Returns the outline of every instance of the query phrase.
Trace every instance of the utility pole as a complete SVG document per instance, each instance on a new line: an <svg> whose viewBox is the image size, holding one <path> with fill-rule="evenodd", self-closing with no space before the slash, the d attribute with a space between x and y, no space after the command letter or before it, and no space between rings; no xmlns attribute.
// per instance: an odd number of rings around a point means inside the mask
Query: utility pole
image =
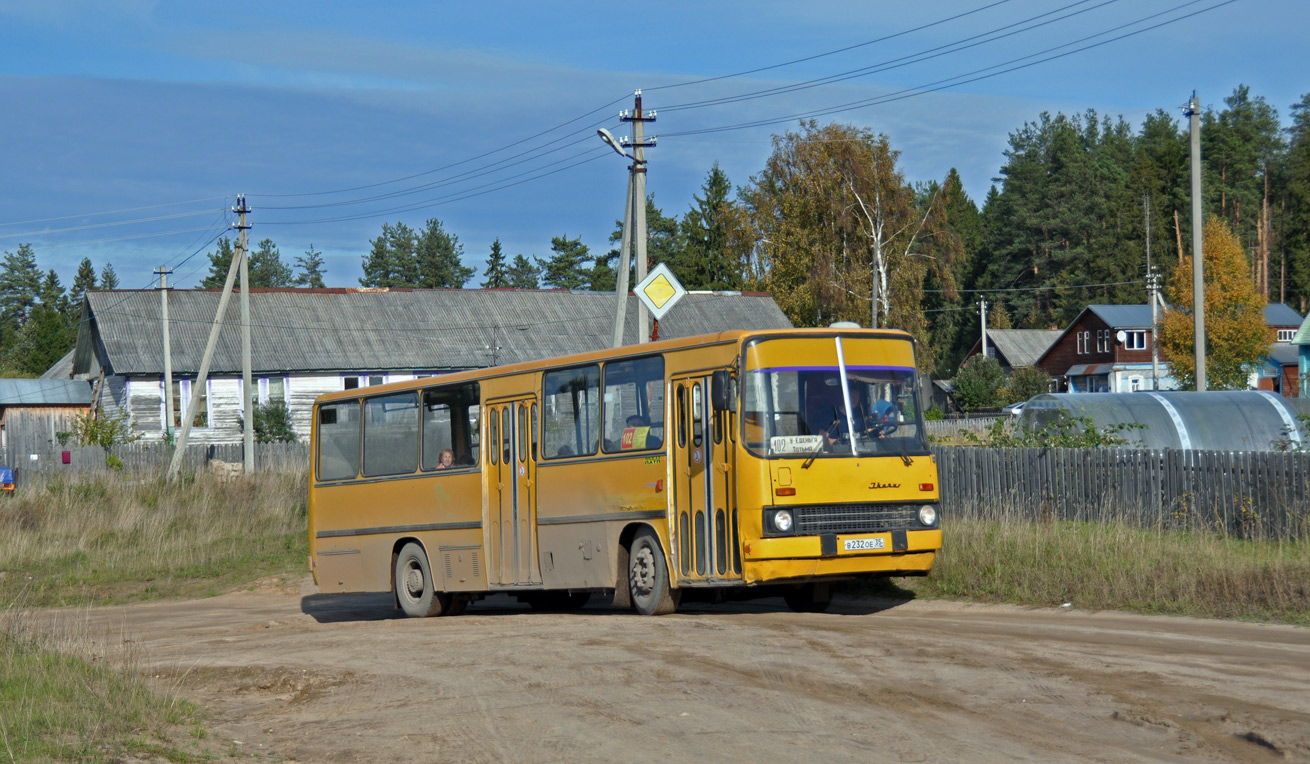
<svg viewBox="0 0 1310 764"><path fill-rule="evenodd" d="M244 427L243 428L243 468L246 475L252 475L254 471L254 410L252 385L249 286L247 232L250 228L246 216L249 211L244 194L237 195L238 231L237 252L240 263L240 275L242 334L242 378Z"/></svg>
<svg viewBox="0 0 1310 764"><path fill-rule="evenodd" d="M627 194L624 200L624 235L618 247L618 283L616 289L616 308L614 308L614 347L622 347L624 343L624 323L627 319L627 272L629 268L631 249L633 242L633 173L629 172L627 176ZM644 312L647 306L637 299L637 303Z"/></svg>
<svg viewBox="0 0 1310 764"><path fill-rule="evenodd" d="M236 277L242 266L241 262L244 258L244 249L238 248L235 253L220 298L219 303L195 383L202 390L206 384L209 368ZM185 414L175 450L169 468L169 479L175 478L181 466L190 432L197 411L200 395L193 391Z"/></svg>
<svg viewBox="0 0 1310 764"><path fill-rule="evenodd" d="M173 417L174 398L172 388L171 345L169 331L169 306L167 277L174 271L162 266L154 270L155 274L159 276L159 287L161 295L161 318L164 376L166 436L168 440L173 441L175 427Z"/></svg>
<svg viewBox="0 0 1310 764"><path fill-rule="evenodd" d="M984 358L988 357L987 323L986 308L986 302L984 297L980 302L981 332L981 353Z"/></svg>
<svg viewBox="0 0 1310 764"><path fill-rule="evenodd" d="M633 163L629 169L632 174L632 208L634 212L634 239L636 259L636 277L639 282L647 276L646 168L644 149L655 146L657 140L645 141L644 123L656 121L656 114L653 110L647 114L643 112L641 90L635 92L635 108L630 114L620 114L621 121L633 123L633 140L626 144L632 148ZM649 327L648 314L644 304L638 301L639 343L649 342Z"/></svg>
<svg viewBox="0 0 1310 764"><path fill-rule="evenodd" d="M1195 374L1197 392L1206 391L1206 369L1203 248L1202 193L1200 129L1199 117L1200 113L1199 100L1194 91L1186 112L1190 119L1192 221L1194 314Z"/></svg>
<svg viewBox="0 0 1310 764"><path fill-rule="evenodd" d="M1158 276L1151 260L1151 219L1150 196L1146 195L1143 199L1145 214L1145 245L1147 268L1147 290L1150 303L1152 319L1151 329L1152 373L1152 390L1156 392L1159 388L1158 347L1156 339L1158 332L1157 297L1158 285Z"/></svg>

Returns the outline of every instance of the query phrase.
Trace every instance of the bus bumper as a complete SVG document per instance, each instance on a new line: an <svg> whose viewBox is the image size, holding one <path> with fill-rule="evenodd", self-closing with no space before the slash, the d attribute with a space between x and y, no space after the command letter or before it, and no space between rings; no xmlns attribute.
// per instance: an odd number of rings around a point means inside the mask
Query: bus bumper
<svg viewBox="0 0 1310 764"><path fill-rule="evenodd" d="M892 533L837 535L836 552L824 555L822 537L809 536L761 539L748 542L744 546L743 573L747 582L766 582L771 580L853 575L867 573L895 575L900 574L923 574L929 571L942 544L941 529L906 531L906 547L902 550L893 550ZM879 538L882 548L871 551L844 551L847 540L873 541L876 545Z"/></svg>

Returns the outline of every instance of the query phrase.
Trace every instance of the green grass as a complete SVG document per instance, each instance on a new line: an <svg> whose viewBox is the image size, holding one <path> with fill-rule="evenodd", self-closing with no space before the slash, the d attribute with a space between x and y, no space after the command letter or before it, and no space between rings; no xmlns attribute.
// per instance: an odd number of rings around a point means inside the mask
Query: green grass
<svg viewBox="0 0 1310 764"><path fill-rule="evenodd" d="M1287 623L1310 626L1310 543L1306 540L1253 540L1207 531L1139 527L1125 522L1097 523L1046 522L1017 519L981 520L948 518L944 523L944 547L929 577L898 582L917 596L1033 606L1059 606L1068 603L1077 608Z"/></svg>
<svg viewBox="0 0 1310 764"><path fill-rule="evenodd" d="M205 747L202 714L194 705L151 688L128 651L112 656L94 652L97 641L85 635L42 635L23 629L21 611L8 611L0 632L0 761L27 762L116 762L130 760L186 763L216 760Z"/></svg>

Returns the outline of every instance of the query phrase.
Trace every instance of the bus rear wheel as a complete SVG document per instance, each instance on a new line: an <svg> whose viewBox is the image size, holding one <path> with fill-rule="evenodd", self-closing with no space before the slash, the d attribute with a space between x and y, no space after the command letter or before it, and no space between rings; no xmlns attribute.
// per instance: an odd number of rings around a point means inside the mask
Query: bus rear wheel
<svg viewBox="0 0 1310 764"><path fill-rule="evenodd" d="M678 606L680 592L670 589L669 574L657 535L648 528L643 528L634 537L629 552L629 589L633 607L640 615L661 615L673 613Z"/></svg>
<svg viewBox="0 0 1310 764"><path fill-rule="evenodd" d="M463 609L462 602L456 603L451 595L436 590L429 562L425 552L419 544L411 542L404 545L397 556L394 569L394 592L400 608L410 617L429 617L443 615L453 615Z"/></svg>

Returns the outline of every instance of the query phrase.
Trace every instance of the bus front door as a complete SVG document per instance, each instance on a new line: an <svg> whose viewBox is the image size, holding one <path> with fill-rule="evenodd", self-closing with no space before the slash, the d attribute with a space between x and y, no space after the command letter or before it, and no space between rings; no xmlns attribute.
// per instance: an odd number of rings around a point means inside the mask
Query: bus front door
<svg viewBox="0 0 1310 764"><path fill-rule="evenodd" d="M673 531L675 558L680 580L688 583L739 579L741 567L736 524L735 493L732 489L732 453L728 413L714 411L709 400L710 377L706 374L673 379L674 427L673 431L675 524Z"/></svg>
<svg viewBox="0 0 1310 764"><path fill-rule="evenodd" d="M537 552L536 523L537 404L534 398L492 403L485 408L489 446L486 464L488 473L488 515L486 519L490 548L489 582L501 586L531 585L541 583Z"/></svg>

